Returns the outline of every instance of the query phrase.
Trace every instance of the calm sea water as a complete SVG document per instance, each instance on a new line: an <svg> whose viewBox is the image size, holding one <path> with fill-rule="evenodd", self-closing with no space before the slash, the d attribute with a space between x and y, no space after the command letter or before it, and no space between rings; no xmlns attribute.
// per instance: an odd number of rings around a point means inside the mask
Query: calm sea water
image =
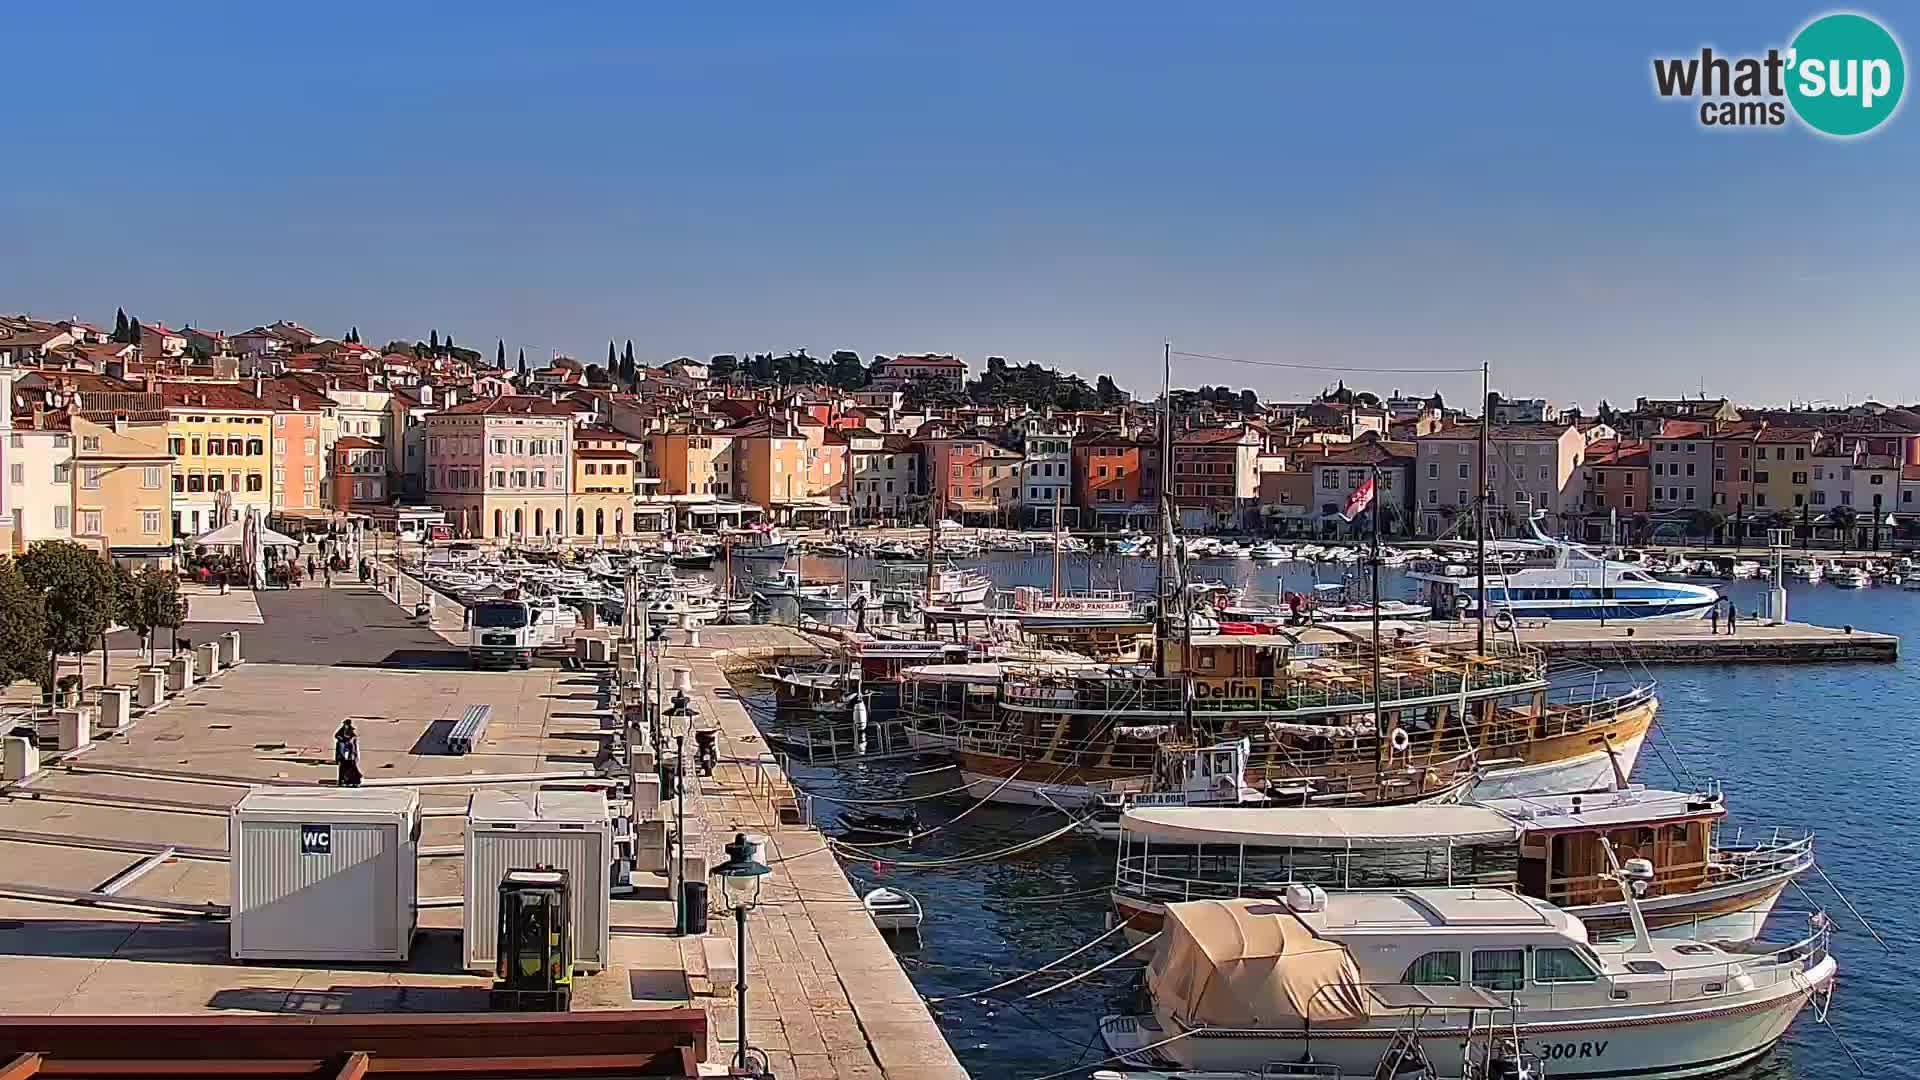
<svg viewBox="0 0 1920 1080"><path fill-rule="evenodd" d="M1920 935L1911 889L1919 879L1920 740L1913 721L1920 692L1920 662L1907 655L1894 664L1658 667L1662 753L1643 753L1633 779L1654 786L1688 786L1673 770L1720 779L1729 795L1730 823L1750 829L1783 825L1814 830L1820 865L1898 950ZM856 883L886 883L915 893L929 912L920 940L895 945L914 984L935 1002L933 1012L964 1064L978 1077L1035 1077L1071 1068L1082 1076L1105 1056L1094 1027L1101 1015L1129 1009L1139 965L1130 957L1092 978L1033 1000L1020 999L1120 952L1111 942L989 998L972 992L1061 957L1102 933L1114 850L1087 839L1065 838L1028 854L952 868L916 869L911 863L996 851L1065 823L1055 811L983 806L956 792L917 804L923 824L967 815L884 865L848 864ZM1823 1080L1854 1074L1835 1036L1844 1037L1875 1076L1919 1076L1903 1035L1920 1008L1911 958L1884 953L1818 879L1807 884L1813 900L1789 890L1768 931L1782 941L1802 933L1814 901L1836 916L1840 977L1829 1032L1804 1012L1780 1050L1739 1076ZM1883 586L1862 590L1790 582L1789 611L1795 619L1920 637L1920 594ZM929 759L905 759L841 768L797 768L800 783L823 796L863 800L936 794L958 787L957 773ZM1317 578L1310 565L1266 567L1241 560L1195 562L1194 576L1234 581L1267 593L1310 588ZM1071 585L1151 590L1154 567L1149 559L1069 557L1066 574ZM971 561L1004 585L1047 583L1052 558L1005 555ZM1745 611L1762 607L1764 587L1758 582L1722 583ZM844 563L807 559L807 576L839 577ZM1338 581L1338 568L1321 567L1317 580ZM866 576L866 566L854 559L853 577ZM1388 594L1405 591L1389 579ZM825 820L838 811L822 803Z"/></svg>

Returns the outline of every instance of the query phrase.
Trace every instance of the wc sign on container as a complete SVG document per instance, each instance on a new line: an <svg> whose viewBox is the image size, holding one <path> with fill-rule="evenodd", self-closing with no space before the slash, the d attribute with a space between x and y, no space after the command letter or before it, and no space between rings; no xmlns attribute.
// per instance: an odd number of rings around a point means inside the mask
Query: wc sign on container
<svg viewBox="0 0 1920 1080"><path fill-rule="evenodd" d="M302 824L301 827L300 850L302 854L326 855L331 853L331 825Z"/></svg>

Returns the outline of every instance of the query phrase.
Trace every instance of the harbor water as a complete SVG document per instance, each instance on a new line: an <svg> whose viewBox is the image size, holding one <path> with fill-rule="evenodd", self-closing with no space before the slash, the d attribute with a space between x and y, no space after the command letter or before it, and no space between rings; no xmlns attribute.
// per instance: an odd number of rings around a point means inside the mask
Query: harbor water
<svg viewBox="0 0 1920 1080"><path fill-rule="evenodd" d="M1777 1052L1735 1075L1820 1080L1854 1075L1842 1038L1875 1077L1920 1076L1903 1030L1920 1005L1907 945L1920 933L1920 913L1909 891L1920 876L1920 742L1911 719L1920 695L1920 663L1904 651L1898 663L1655 666L1662 704L1655 741L1640 758L1633 780L1653 786L1683 788L1717 778L1728 795L1728 829L1769 831L1777 825L1814 831L1819 865L1897 951L1887 954L1815 874L1784 895L1766 936L1783 942L1801 934L1816 903L1834 917L1840 976L1827 1031L1804 1011ZM965 815L909 847L886 848L887 859L847 864L856 886L885 884L919 896L928 914L923 932L896 943L905 969L925 996L958 1056L976 1077L1083 1076L1106 1056L1095 1029L1101 1015L1133 1009L1140 960L1130 956L1095 976L1038 997L1021 1000L1121 952L1118 935L1066 963L985 998L973 992L1054 961L1103 933L1114 847L1071 835L1019 856L968 861L1061 827L1059 811L989 805L975 808L954 771L929 758L905 758L834 767L795 767L796 779L823 799L874 800L948 794L916 804L922 829ZM1920 593L1889 586L1855 589L1793 581L1787 587L1794 620L1920 636ZM1190 573L1271 594L1339 580L1341 568L1292 563L1267 566L1242 559L1191 563ZM1082 554L1063 558L1068 587L1153 589L1153 560ZM1052 557L1005 554L964 561L989 573L1001 587L1048 584ZM805 560L807 577L871 576L863 560ZM1765 606L1762 581L1718 582L1745 613ZM1384 595L1412 595L1407 583L1388 571ZM816 812L827 823L840 811L823 800ZM959 864L923 869L912 864L959 859ZM748 694L765 711L771 696Z"/></svg>

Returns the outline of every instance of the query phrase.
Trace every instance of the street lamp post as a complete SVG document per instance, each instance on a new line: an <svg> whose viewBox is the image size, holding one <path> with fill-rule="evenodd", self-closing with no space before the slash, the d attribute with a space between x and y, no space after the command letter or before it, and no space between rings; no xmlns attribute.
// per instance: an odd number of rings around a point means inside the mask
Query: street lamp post
<svg viewBox="0 0 1920 1080"><path fill-rule="evenodd" d="M687 780L685 749L686 736L696 712L691 706L682 681L688 674L687 669L675 669L675 691L670 707L664 712L674 731L676 747L675 822L675 853L680 867L684 868L685 853L681 846L685 833L685 796ZM682 873L675 873L674 878L678 886L674 898L676 909L676 930L683 935L688 933L690 925L684 884L679 882Z"/></svg>
<svg viewBox="0 0 1920 1080"><path fill-rule="evenodd" d="M766 1071L750 1072L747 1026L747 981L748 962L747 939L747 912L758 902L761 878L769 873L769 867L753 858L754 846L743 833L737 833L734 841L726 846L727 861L714 869L713 874L721 878L721 885L728 903L734 910L737 936L736 981L738 1023L737 1040L738 1049L733 1061L734 1075L761 1075Z"/></svg>

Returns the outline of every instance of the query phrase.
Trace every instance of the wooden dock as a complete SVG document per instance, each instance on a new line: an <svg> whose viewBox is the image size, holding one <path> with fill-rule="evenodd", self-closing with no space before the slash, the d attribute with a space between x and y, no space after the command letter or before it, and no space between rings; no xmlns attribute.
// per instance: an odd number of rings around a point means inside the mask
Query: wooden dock
<svg viewBox="0 0 1920 1080"><path fill-rule="evenodd" d="M1899 653L1899 636L1847 627L1834 628L1803 623L1742 620L1732 634L1723 620L1716 634L1710 620L1641 620L1610 620L1605 626L1590 620L1521 620L1516 629L1522 643L1540 648L1550 657L1601 663L1763 663L1896 661ZM1422 629L1447 641L1471 640L1477 632L1474 622L1424 624ZM1510 634L1516 631L1498 631L1489 625L1487 634Z"/></svg>

